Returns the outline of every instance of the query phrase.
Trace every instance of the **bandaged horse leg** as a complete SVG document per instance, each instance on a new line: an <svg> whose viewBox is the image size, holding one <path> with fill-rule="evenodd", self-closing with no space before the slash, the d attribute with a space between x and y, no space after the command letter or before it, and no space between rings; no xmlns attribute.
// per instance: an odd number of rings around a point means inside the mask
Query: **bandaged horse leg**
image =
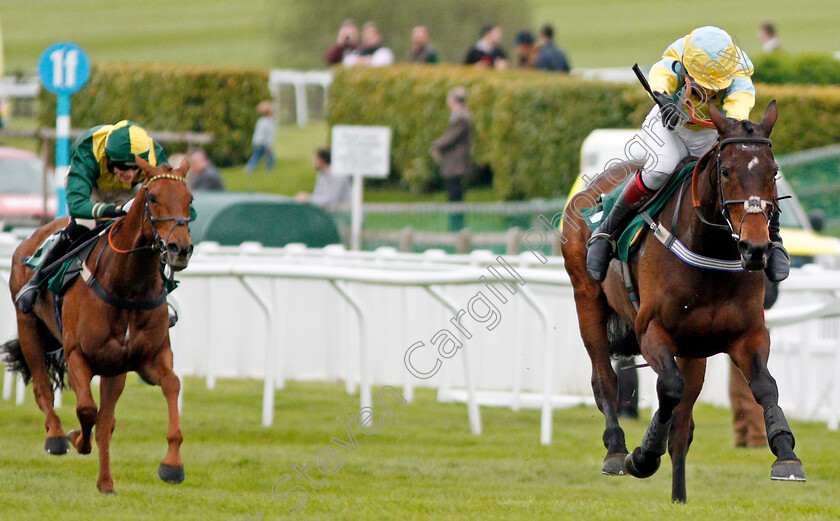
<svg viewBox="0 0 840 521"><path fill-rule="evenodd" d="M771 469L771 479L789 481L806 481L806 476L801 462L794 452L795 438L782 410L778 404L778 388L776 382L767 369L770 339L766 327L750 336L730 351L730 357L744 374L756 400L763 408L768 441L771 450L777 458Z"/></svg>

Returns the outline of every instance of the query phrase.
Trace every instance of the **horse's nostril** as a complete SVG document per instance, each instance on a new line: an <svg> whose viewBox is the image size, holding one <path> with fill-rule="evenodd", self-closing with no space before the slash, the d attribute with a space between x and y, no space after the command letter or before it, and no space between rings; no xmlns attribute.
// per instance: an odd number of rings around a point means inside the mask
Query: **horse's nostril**
<svg viewBox="0 0 840 521"><path fill-rule="evenodd" d="M189 257L192 253L194 248L194 244L191 244L187 247L183 247L176 242L172 242L167 244L167 251L169 255L182 257L185 256Z"/></svg>
<svg viewBox="0 0 840 521"><path fill-rule="evenodd" d="M738 245L739 252L743 255L747 255L751 253L751 249L750 245L747 241L743 240L739 240Z"/></svg>

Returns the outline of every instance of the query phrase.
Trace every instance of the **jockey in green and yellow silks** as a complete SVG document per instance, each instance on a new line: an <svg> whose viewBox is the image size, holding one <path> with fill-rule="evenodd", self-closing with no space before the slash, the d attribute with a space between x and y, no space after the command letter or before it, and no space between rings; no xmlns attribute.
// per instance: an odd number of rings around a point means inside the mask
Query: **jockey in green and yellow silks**
<svg viewBox="0 0 840 521"><path fill-rule="evenodd" d="M91 128L83 134L73 143L67 181L67 203L70 216L76 219L96 219L104 217L115 217L134 196L134 187L145 179L145 175L135 163L135 155L141 157L153 166L166 163L167 158L161 146L152 139L142 127L130 121L122 121L114 125L104 125Z"/></svg>
<svg viewBox="0 0 840 521"><path fill-rule="evenodd" d="M41 287L49 277L44 272L44 268L50 265L66 253L74 240L79 239L98 218L116 218L126 214L132 203L138 187L145 179L145 174L136 163L136 155L155 166L167 163L167 158L161 146L152 139L142 127L133 122L125 120L112 125L95 126L84 133L72 144L70 162L66 184L68 209L71 219L69 223L43 253L34 274L16 295L15 302L18 308L25 313L29 313L35 305ZM195 212L191 204L189 217L194 220Z"/></svg>
<svg viewBox="0 0 840 521"><path fill-rule="evenodd" d="M755 103L755 91L751 78L754 69L749 57L737 46L730 35L718 27L708 26L699 28L672 43L664 52L661 60L653 65L649 74L649 83L657 102L645 119L641 137L649 155L644 168L636 172L623 190L614 207L589 240L586 266L591 277L600 282L606 278L608 268L615 251L615 237L645 202L664 185L680 161L689 156L701 157L715 145L718 133L711 123L700 121L708 118L710 103L714 103L727 118L746 120ZM770 219L770 239L775 244L764 271L772 282L783 280L789 274L790 262L779 235L779 215L774 211Z"/></svg>

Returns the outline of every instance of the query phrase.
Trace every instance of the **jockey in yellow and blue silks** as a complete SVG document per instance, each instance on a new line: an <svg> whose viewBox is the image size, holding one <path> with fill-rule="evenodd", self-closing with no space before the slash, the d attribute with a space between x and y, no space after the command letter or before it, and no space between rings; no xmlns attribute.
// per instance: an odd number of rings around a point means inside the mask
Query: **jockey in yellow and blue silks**
<svg viewBox="0 0 840 521"><path fill-rule="evenodd" d="M687 113L693 110L698 119L708 118L710 103L714 103L727 118L746 120L755 103L755 91L751 78L753 71L752 62L724 30L710 25L696 29L686 36L675 41L664 52L661 60L653 65L649 74L649 83L658 103L648 114L642 127L642 139L648 152L655 157L648 159L645 168L636 172L621 194L612 210L593 234L588 246L586 267L591 277L600 282L605 280L610 261L615 252L614 236L623 228L641 206L665 183L680 161L689 156L700 157L713 147L718 137L717 130L692 123ZM772 282L783 280L789 275L790 261L779 234L779 215L774 211L770 219L770 239L774 244L765 272Z"/></svg>
<svg viewBox="0 0 840 521"><path fill-rule="evenodd" d="M145 173L137 166L135 156L139 156L154 166L167 163L167 158L161 146L152 139L142 127L133 122L124 120L112 125L96 126L83 133L72 145L69 169L66 182L68 211L71 218L70 222L44 252L34 274L18 293L15 299L17 307L25 313L29 313L36 303L40 288L49 278L43 270L66 253L73 242L89 230L84 225L94 225L95 219L119 217L126 214L133 201L137 186L145 180ZM191 205L189 217L194 218L195 214Z"/></svg>

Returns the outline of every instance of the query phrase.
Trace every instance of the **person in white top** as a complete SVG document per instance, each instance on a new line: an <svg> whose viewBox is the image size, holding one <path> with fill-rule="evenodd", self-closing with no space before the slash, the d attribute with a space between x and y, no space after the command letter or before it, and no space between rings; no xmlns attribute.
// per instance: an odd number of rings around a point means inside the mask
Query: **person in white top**
<svg viewBox="0 0 840 521"><path fill-rule="evenodd" d="M346 66L359 65L374 66L374 67L390 65L394 63L394 55L391 49L382 45L382 38L377 25L371 21L364 24L362 32L362 46L344 58L342 63Z"/></svg>
<svg viewBox="0 0 840 521"><path fill-rule="evenodd" d="M776 35L776 30L774 24L771 22L764 22L759 27L757 36L762 46L762 52L768 52L775 51L780 49L780 43Z"/></svg>
<svg viewBox="0 0 840 521"><path fill-rule="evenodd" d="M300 192L294 197L296 201L302 203L309 203L318 206L328 206L340 203L350 203L351 189L350 177L331 174L331 154L328 149L322 148L317 150L312 161L317 172L315 186L312 193Z"/></svg>

